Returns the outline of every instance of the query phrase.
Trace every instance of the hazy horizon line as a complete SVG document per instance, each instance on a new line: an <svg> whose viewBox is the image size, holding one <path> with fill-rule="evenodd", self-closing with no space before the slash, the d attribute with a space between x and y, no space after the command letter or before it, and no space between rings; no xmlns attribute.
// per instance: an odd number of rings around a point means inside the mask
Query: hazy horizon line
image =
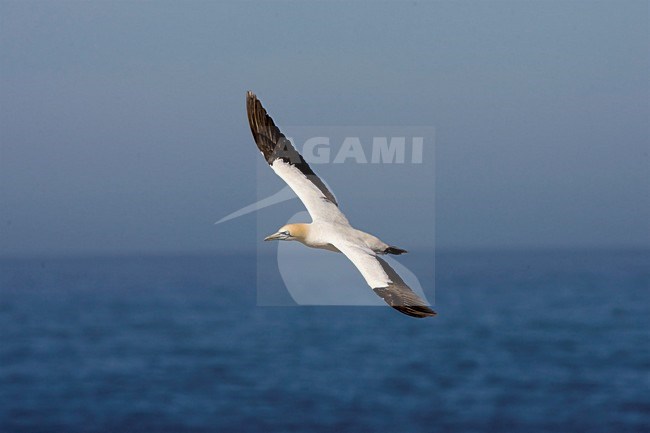
<svg viewBox="0 0 650 433"><path fill-rule="evenodd" d="M163 258L203 257L233 255L257 255L261 252L257 248L237 249L181 250L153 250L131 251L127 250L115 251L58 251L18 252L7 254L0 253L0 260L24 260L91 259L152 258L156 257ZM645 246L639 245L631 245L567 246L532 246L452 246L433 248L412 248L408 251L412 254L433 252L437 254L476 254L499 253L583 253L587 252L600 253L650 253L650 245ZM270 255L275 254L277 250L275 248L261 254Z"/></svg>

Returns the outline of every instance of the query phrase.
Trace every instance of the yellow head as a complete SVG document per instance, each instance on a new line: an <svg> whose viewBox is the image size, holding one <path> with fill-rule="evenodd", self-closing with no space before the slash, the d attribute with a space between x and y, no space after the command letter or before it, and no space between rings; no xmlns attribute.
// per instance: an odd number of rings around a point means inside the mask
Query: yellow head
<svg viewBox="0 0 650 433"><path fill-rule="evenodd" d="M293 240L304 241L306 237L308 230L308 224L287 224L279 229L277 232L269 236L264 239L265 241L278 240Z"/></svg>

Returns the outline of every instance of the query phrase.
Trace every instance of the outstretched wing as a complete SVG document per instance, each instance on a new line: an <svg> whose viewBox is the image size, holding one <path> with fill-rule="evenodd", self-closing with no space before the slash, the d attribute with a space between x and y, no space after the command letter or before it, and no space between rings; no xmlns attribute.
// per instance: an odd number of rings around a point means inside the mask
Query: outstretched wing
<svg viewBox="0 0 650 433"><path fill-rule="evenodd" d="M426 302L413 292L389 264L376 255L372 250L347 242L342 241L333 243L357 268L373 291L389 305L402 313L413 317L420 318L437 315Z"/></svg>
<svg viewBox="0 0 650 433"><path fill-rule="evenodd" d="M290 186L306 207L313 220L334 221L348 221L338 208L338 204L334 196L290 142L274 123L254 93L248 91L247 96L247 112L252 134L257 146L272 169Z"/></svg>

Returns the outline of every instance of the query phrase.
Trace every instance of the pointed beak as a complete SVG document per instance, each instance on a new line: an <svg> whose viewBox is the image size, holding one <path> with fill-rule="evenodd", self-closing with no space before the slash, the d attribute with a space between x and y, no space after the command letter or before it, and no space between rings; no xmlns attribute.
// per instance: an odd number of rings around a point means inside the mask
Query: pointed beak
<svg viewBox="0 0 650 433"><path fill-rule="evenodd" d="M273 234L264 238L264 242L265 241L279 240L282 239L282 235L280 233L276 233L274 234Z"/></svg>

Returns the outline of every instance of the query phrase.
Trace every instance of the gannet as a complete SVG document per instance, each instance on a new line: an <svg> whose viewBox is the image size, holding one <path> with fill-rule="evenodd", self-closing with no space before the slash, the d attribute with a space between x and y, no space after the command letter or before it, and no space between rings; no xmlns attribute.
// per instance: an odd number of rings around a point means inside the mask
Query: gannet
<svg viewBox="0 0 650 433"><path fill-rule="evenodd" d="M290 142L274 123L254 93L250 91L247 94L247 114L252 134L258 148L267 162L276 174L285 181L303 203L312 219L312 223L288 224L283 226L275 233L266 237L265 241L279 240L288 241L297 241L308 247L328 250L344 254L356 267L372 290L389 305L403 314L418 318L437 315L423 300L412 291L389 265L379 255L389 254L400 255L408 251L387 244L373 235L353 228L339 208L334 196Z"/></svg>

